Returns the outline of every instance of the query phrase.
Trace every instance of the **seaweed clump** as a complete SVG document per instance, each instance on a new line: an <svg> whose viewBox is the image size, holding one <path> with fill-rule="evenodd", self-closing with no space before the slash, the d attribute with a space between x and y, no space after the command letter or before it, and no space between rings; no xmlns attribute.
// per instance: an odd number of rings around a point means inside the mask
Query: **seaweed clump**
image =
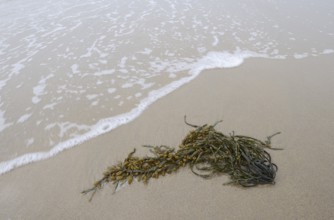
<svg viewBox="0 0 334 220"><path fill-rule="evenodd" d="M209 178L219 174L228 174L231 180L227 184L233 184L245 187L255 186L261 184L274 184L274 181L278 167L271 161L271 155L264 149L279 149L271 147L271 138L281 132L268 136L266 141L261 141L251 137L232 134L227 135L215 130L215 126L222 121L217 122L213 125L206 125L200 126L189 124L185 119L185 123L194 128L184 139L180 145L178 150L167 146L155 146L145 145L153 155L140 158L135 156L136 148L131 152L124 161L110 167L103 173L103 178L96 182L92 188L82 191L83 194L92 193L89 201L91 201L95 193L107 183L111 182L115 185L115 189L121 184L126 183L131 184L134 179L147 183L152 178L157 178L175 172L182 167L189 166L193 173L203 178Z"/></svg>

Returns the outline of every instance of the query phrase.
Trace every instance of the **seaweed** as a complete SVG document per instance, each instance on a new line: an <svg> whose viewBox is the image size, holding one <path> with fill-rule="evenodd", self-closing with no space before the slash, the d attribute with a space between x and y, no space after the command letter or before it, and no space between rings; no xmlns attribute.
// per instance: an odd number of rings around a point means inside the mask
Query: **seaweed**
<svg viewBox="0 0 334 220"><path fill-rule="evenodd" d="M194 174L203 178L210 178L222 174L228 174L230 177L230 181L224 184L232 184L247 187L255 186L261 184L273 184L278 168L272 161L269 153L264 149L270 149L279 150L279 148L271 148L271 138L280 133L279 132L267 137L267 141L263 141L247 136L237 135L233 132L227 135L215 130L215 126L222 121L219 121L212 125L207 125L199 126L188 123L185 116L184 120L187 125L195 128L187 134L177 149L165 145L157 146L145 145L153 155L140 158L135 156L136 148L131 152L124 161L107 168L101 179L94 183L92 188L82 191L83 194L91 193L90 202L96 192L109 182L115 184L115 191L119 185L126 183L131 184L135 180L146 183L153 178L158 178L177 171L182 167L188 166Z"/></svg>

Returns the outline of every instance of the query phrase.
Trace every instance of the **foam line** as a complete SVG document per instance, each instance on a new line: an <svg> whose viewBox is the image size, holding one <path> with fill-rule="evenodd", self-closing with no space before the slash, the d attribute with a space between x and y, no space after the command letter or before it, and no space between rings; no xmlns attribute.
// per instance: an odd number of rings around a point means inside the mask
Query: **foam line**
<svg viewBox="0 0 334 220"><path fill-rule="evenodd" d="M92 126L90 130L84 134L60 143L53 147L50 151L29 153L18 157L8 161L0 162L0 175L27 164L48 159L67 149L74 147L100 135L104 134L120 126L130 122L142 114L144 110L156 101L196 78L203 70L218 68L229 68L236 67L242 64L245 59L253 57L262 58L270 58L264 54L260 54L250 51L243 51L239 49L232 53L228 52L217 52L213 51L208 53L203 57L197 60L189 71L189 76L182 78L167 85L159 89L150 92L148 96L142 100L137 106L128 112L112 117L99 120L96 124Z"/></svg>

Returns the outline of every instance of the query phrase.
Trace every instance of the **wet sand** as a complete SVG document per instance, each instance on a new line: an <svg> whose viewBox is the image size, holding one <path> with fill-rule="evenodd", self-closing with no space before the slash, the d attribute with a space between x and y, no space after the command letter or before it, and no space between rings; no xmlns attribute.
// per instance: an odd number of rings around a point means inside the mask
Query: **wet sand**
<svg viewBox="0 0 334 220"><path fill-rule="evenodd" d="M293 59L280 60L260 59L249 59L239 67L231 69L217 69L203 72L198 78L153 104L136 120L109 133L98 137L48 160L22 167L0 176L0 219L329 219L334 218L334 189L331 185L334 181L333 164L334 152L333 122L334 116L334 86L333 64L334 54L297 60ZM107 186L96 194L92 202L88 202L88 196L80 195L81 191L90 187L94 181L100 178L105 168L124 158L135 146L139 151L142 156L147 152L139 146L143 144L162 144L177 146L190 129L182 122L185 113L192 124L213 123L221 118L225 121L216 128L227 133L232 131L262 139L278 131L283 133L273 139L273 146L285 148L283 151L270 151L274 162L279 168L275 185L269 185L245 189L240 187L221 185L228 180L226 176L205 180L193 175L189 169L183 169L179 172L151 182L147 185L136 183L112 195L112 187Z"/></svg>

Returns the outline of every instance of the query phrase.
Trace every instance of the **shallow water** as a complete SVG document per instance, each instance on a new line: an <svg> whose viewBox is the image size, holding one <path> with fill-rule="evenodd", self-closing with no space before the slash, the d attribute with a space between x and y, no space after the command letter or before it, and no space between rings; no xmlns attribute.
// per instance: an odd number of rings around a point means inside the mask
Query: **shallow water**
<svg viewBox="0 0 334 220"><path fill-rule="evenodd" d="M52 1L32 0L0 0L0 160L0 175L14 168L31 162L49 158L64 150L107 132L138 117L149 105L193 79L205 69L238 67L248 58L297 59L334 53L334 1L259 1L255 3L244 0L235 1L209 0L189 0L185 1L165 0L136 1L132 0L93 0L89 1L67 0Z"/></svg>

